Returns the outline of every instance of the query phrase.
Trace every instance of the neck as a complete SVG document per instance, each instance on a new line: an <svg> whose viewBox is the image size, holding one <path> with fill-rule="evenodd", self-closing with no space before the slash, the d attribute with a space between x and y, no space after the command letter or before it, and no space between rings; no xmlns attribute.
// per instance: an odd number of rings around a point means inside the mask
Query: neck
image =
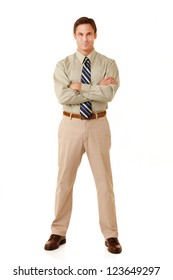
<svg viewBox="0 0 173 280"><path fill-rule="evenodd" d="M85 56L88 56L94 49L93 47L92 51L87 52L89 51L81 51L78 49L79 52Z"/></svg>

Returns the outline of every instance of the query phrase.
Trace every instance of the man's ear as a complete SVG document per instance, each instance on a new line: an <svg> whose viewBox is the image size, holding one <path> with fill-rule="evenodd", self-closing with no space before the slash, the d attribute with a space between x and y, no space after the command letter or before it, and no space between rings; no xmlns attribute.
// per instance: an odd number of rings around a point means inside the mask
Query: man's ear
<svg viewBox="0 0 173 280"><path fill-rule="evenodd" d="M77 34L73 33L74 38L76 39L76 35Z"/></svg>

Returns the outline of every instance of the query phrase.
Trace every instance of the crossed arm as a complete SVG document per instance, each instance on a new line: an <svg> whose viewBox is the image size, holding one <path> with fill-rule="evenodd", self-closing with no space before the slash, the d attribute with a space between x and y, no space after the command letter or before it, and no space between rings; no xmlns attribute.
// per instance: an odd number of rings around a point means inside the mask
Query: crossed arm
<svg viewBox="0 0 173 280"><path fill-rule="evenodd" d="M113 61L107 69L107 71L105 74L105 78L104 78L96 84L83 84L79 82L70 83L69 78L66 74L63 64L58 64L55 71L54 75L54 79L55 91L57 97L60 104L64 105L64 104L68 105L77 104L87 101L110 102L113 98L119 86L119 79L118 70L116 65Z"/></svg>
<svg viewBox="0 0 173 280"><path fill-rule="evenodd" d="M118 84L118 81L115 81L117 80L110 76L108 77L107 77L100 81L98 85L100 85L104 86L114 84ZM81 91L82 83L78 82L76 83L72 83L69 85L69 89L70 88L79 92Z"/></svg>

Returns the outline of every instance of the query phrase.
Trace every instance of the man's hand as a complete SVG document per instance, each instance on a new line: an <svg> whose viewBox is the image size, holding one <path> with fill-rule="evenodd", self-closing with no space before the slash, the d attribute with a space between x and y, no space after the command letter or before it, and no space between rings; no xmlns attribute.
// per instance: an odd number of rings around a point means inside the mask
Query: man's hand
<svg viewBox="0 0 173 280"><path fill-rule="evenodd" d="M97 85L107 85L114 84L118 84L118 83L113 77L109 76L110 77L107 77L100 81L101 82Z"/></svg>
<svg viewBox="0 0 173 280"><path fill-rule="evenodd" d="M81 91L81 83L79 82L75 82L77 83L71 83L68 87L75 90L79 92Z"/></svg>

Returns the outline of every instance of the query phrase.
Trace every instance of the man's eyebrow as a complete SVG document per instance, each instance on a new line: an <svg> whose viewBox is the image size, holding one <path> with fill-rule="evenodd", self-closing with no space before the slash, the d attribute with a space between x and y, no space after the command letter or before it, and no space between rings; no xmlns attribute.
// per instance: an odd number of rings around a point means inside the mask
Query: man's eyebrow
<svg viewBox="0 0 173 280"><path fill-rule="evenodd" d="M85 34L87 35L92 35L92 32L88 32L88 33ZM85 33L80 32L77 34L82 35Z"/></svg>

